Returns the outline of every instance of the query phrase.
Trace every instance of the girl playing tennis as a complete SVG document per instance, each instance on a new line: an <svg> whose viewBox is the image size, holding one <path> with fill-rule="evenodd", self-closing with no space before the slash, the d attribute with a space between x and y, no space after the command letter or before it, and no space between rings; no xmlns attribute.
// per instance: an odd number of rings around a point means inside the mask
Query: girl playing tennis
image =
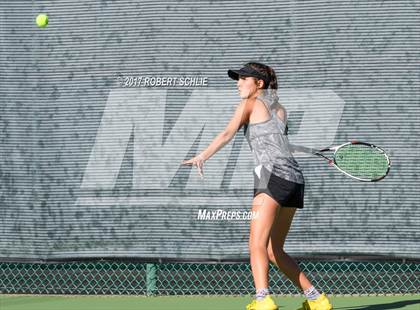
<svg viewBox="0 0 420 310"><path fill-rule="evenodd" d="M332 306L327 297L316 289L301 270L295 261L284 251L284 244L296 210L304 207L304 178L298 164L293 157L289 148L287 133L287 117L286 110L279 104L277 94L277 78L273 69L261 63L250 62L239 70L228 70L228 76L237 81L237 86L241 101L227 126L210 144L206 149L192 159L183 161L182 164L196 166L201 177L203 177L203 164L207 160L232 139L238 130L244 125L246 138L252 151L255 163L254 176L254 196L251 210L259 215L251 220L249 241L250 261L256 292L256 299L246 306L246 310L274 310L279 309L270 296L268 285L268 275L269 261L274 264L297 286L302 290L307 299L303 304L301 310L331 310Z"/></svg>

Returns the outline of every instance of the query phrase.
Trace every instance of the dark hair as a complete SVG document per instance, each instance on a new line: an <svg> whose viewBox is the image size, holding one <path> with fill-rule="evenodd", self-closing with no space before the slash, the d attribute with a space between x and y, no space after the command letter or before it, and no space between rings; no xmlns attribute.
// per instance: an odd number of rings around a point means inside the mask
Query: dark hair
<svg viewBox="0 0 420 310"><path fill-rule="evenodd" d="M265 80L264 82L264 89L269 89L267 88L274 89L278 89L277 77L275 71L270 67L261 63L254 62L250 62L245 65L245 66L249 66L260 73L268 79L265 79L271 81L267 84Z"/></svg>

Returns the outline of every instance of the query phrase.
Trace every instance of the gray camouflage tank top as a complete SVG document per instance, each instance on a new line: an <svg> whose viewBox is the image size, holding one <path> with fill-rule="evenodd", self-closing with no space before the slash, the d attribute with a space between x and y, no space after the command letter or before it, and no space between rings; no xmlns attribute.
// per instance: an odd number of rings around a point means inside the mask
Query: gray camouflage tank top
<svg viewBox="0 0 420 310"><path fill-rule="evenodd" d="M256 98L262 101L270 112L271 118L265 121L257 123L251 123L244 126L245 136L252 151L255 165L255 172L258 176L263 166L272 173L277 176L292 182L303 184L304 178L301 170L298 164L294 158L289 148L289 143L286 130L286 125L277 115L276 110L271 108L273 103L278 103L278 98L275 92L270 89L264 89L262 93Z"/></svg>

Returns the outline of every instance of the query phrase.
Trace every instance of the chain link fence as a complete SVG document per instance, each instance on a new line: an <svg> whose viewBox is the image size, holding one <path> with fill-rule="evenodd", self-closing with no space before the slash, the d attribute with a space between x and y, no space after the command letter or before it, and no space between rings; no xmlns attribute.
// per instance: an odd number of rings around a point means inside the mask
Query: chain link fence
<svg viewBox="0 0 420 310"><path fill-rule="evenodd" d="M128 295L132 294L141 295L211 295L240 295L253 293L254 289L250 265L246 263L225 263L221 264L197 263L137 263L100 261L96 262L47 263L0 263L0 291L7 294L16 293L45 294L113 294ZM317 287L328 294L338 295L345 294L367 295L384 294L414 294L420 292L419 287L420 264L416 262L348 261L299 261L299 265ZM274 265L270 265L270 287L274 294L288 295L301 293Z"/></svg>

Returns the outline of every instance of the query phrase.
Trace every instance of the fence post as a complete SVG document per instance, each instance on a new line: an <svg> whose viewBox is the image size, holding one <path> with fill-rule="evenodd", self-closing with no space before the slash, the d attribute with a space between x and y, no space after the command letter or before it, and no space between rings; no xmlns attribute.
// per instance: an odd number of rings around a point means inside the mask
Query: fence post
<svg viewBox="0 0 420 310"><path fill-rule="evenodd" d="M147 295L149 296L154 294L156 290L157 271L157 267L156 264L147 264L146 267L146 283Z"/></svg>

